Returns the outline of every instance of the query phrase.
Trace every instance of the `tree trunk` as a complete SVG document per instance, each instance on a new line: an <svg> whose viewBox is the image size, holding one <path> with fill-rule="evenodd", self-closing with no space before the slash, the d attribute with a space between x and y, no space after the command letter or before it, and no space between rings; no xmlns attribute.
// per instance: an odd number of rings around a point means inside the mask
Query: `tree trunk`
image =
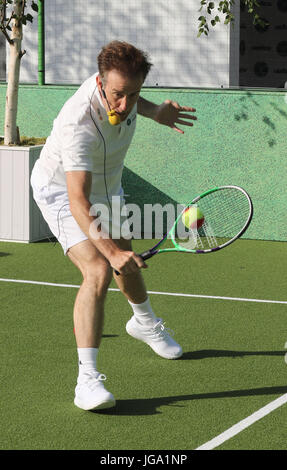
<svg viewBox="0 0 287 470"><path fill-rule="evenodd" d="M18 90L19 86L20 65L22 54L21 48L22 40L22 23L16 19L13 20L10 47L10 52L8 74L8 79L6 97L5 123L4 130L4 145L19 144L20 142L19 131L17 127ZM23 1L16 0L14 7L15 14L19 17L21 14Z"/></svg>

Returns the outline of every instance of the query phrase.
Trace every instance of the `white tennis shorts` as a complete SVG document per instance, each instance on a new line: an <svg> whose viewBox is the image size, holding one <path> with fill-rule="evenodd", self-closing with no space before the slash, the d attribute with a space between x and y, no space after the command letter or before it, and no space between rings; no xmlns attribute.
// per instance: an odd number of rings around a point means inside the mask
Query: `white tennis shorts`
<svg viewBox="0 0 287 470"><path fill-rule="evenodd" d="M116 238L130 238L129 226L125 212L123 209L125 201L121 195L117 195L116 202L112 204L112 216L110 211L111 201L103 199L92 206L91 215L98 215L100 216L90 228L90 237L83 232L70 211L70 207L67 189L56 185L45 186L38 188L36 179L32 172L31 183L33 191L33 197L50 229L61 245L65 255L70 248L75 245L94 236L100 234L95 228L101 223L102 234Z"/></svg>

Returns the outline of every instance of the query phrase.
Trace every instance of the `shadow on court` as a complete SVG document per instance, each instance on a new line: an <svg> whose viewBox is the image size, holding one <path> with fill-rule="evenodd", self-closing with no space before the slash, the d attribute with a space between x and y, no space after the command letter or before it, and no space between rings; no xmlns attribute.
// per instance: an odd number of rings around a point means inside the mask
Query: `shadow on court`
<svg viewBox="0 0 287 470"><path fill-rule="evenodd" d="M193 351L182 354L184 355L178 360L197 360L209 358L227 357L231 357L235 358L237 357L252 356L285 356L287 350L283 351L243 351L221 350L200 350L198 351Z"/></svg>
<svg viewBox="0 0 287 470"><path fill-rule="evenodd" d="M244 397L250 396L279 395L287 393L287 385L284 386L268 387L249 389L205 393L153 398L149 399L139 399L117 400L115 408L108 410L103 410L101 413L112 415L128 416L161 414L161 412L157 409L163 406L167 406L184 407L184 404L178 403L179 402L198 400L223 398ZM94 413L99 413L100 411L94 411Z"/></svg>

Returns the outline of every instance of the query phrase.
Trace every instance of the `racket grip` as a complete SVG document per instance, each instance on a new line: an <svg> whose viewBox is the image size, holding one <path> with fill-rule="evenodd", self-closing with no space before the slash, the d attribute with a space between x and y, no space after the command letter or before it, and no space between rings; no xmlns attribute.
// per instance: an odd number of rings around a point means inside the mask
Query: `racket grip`
<svg viewBox="0 0 287 470"><path fill-rule="evenodd" d="M152 252L149 250L147 251L146 251L138 255L139 256L143 259L141 260L145 260L144 261L152 257L155 253L156 252Z"/></svg>

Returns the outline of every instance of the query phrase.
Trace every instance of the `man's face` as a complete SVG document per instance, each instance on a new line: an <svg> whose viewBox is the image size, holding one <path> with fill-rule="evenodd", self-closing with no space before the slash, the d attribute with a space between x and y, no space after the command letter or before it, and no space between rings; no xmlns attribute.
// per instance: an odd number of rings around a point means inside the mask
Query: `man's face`
<svg viewBox="0 0 287 470"><path fill-rule="evenodd" d="M142 75L137 76L132 78L122 74L116 70L112 70L106 73L102 81L102 85L105 91L107 99L111 108L120 116L120 120L123 121L127 118L133 107L137 101L143 84L143 79ZM109 111L109 109L105 99L102 100L107 111Z"/></svg>

